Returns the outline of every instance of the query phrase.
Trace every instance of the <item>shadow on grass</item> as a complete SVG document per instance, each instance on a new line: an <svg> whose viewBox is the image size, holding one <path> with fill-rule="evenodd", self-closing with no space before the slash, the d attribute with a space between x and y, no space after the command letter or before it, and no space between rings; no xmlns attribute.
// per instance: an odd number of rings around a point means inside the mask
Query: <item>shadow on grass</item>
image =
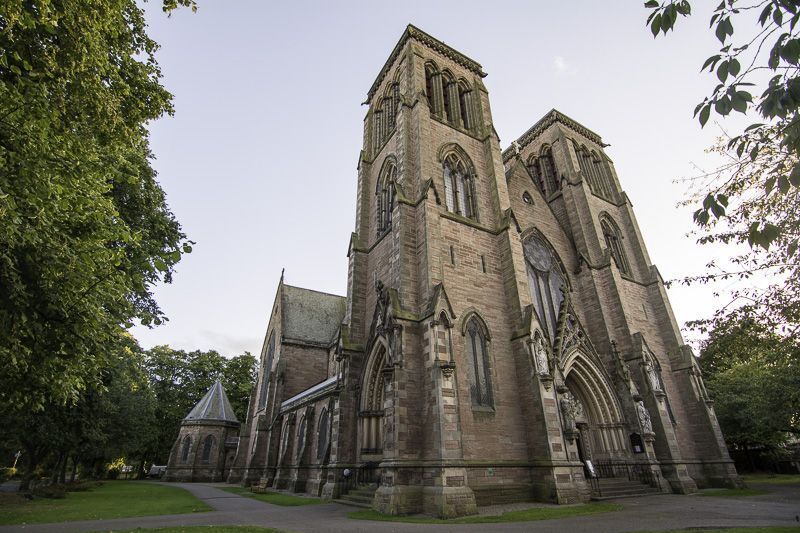
<svg viewBox="0 0 800 533"><path fill-rule="evenodd" d="M0 510L0 525L41 523L109 519L211 511L211 508L183 489L143 482L131 481L113 481L84 492L70 492L62 499L36 498L30 501L23 498L9 499L4 498Z"/></svg>
<svg viewBox="0 0 800 533"><path fill-rule="evenodd" d="M622 505L607 503L590 503L581 505L537 508L506 512L500 515L470 516L452 519L441 519L418 515L406 516L387 515L371 510L356 511L348 514L348 518L363 520L431 524L470 524L531 521L555 519L616 511L622 510Z"/></svg>
<svg viewBox="0 0 800 533"><path fill-rule="evenodd" d="M294 495L277 492L268 491L264 493L255 493L250 491L250 489L241 487L221 487L222 490L228 492L266 502L271 504L283 506L300 506L320 504L322 500L315 498Z"/></svg>

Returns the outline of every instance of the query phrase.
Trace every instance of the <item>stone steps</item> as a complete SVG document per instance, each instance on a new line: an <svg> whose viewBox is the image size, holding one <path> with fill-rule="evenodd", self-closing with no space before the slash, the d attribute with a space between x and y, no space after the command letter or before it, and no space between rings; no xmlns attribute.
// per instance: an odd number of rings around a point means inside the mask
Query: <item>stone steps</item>
<svg viewBox="0 0 800 533"><path fill-rule="evenodd" d="M599 480L599 491L593 488L591 500L606 500L620 498L634 497L651 495L662 493L659 489L640 482L623 478L604 478Z"/></svg>
<svg viewBox="0 0 800 533"><path fill-rule="evenodd" d="M367 486L362 485L350 490L339 498L334 500L336 502L363 508L371 508L371 506L377 487L371 485Z"/></svg>

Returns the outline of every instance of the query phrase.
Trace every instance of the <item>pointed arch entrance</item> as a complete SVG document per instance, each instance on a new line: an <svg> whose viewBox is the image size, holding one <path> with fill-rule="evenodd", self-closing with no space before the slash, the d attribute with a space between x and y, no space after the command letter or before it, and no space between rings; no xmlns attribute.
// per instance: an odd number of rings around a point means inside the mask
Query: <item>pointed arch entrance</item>
<svg viewBox="0 0 800 533"><path fill-rule="evenodd" d="M578 404L575 420L578 432L578 449L583 461L590 459L595 462L617 459L630 459L630 453L628 449L624 421L619 403L608 380L598 364L580 350L576 350L566 358L563 372L566 386Z"/></svg>
<svg viewBox="0 0 800 533"><path fill-rule="evenodd" d="M358 429L359 457L360 461L374 461L382 459L385 427L384 418L384 368L386 364L386 345L379 339L375 344L371 355L368 360L362 379L358 413L359 423Z"/></svg>

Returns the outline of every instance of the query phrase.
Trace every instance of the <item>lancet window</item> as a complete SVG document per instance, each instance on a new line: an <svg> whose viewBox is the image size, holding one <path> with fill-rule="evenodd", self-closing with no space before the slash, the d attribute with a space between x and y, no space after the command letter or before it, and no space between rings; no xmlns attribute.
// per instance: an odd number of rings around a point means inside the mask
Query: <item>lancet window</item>
<svg viewBox="0 0 800 533"><path fill-rule="evenodd" d="M376 190L377 202L377 231L379 235L390 228L392 223L392 212L394 207L395 193L396 166L392 163L387 163L379 178Z"/></svg>
<svg viewBox="0 0 800 533"><path fill-rule="evenodd" d="M613 197L610 181L605 165L600 156L594 151L590 152L586 147L574 144L580 168L584 177L588 182L590 189L593 193L606 199L612 199Z"/></svg>
<svg viewBox="0 0 800 533"><path fill-rule="evenodd" d="M467 370L469 378L471 398L473 405L488 407L493 407L493 393L488 351L488 339L486 327L478 317L472 316L465 325L465 348Z"/></svg>
<svg viewBox="0 0 800 533"><path fill-rule="evenodd" d="M447 210L465 217L475 219L476 215L472 175L470 171L462 159L452 152L445 159L443 166L445 198Z"/></svg>
<svg viewBox="0 0 800 533"><path fill-rule="evenodd" d="M457 80L449 71L440 72L438 68L432 61L425 66L425 91L431 113L451 125L468 130L474 130L477 123L474 109L473 92L467 81L462 78Z"/></svg>
<svg viewBox="0 0 800 533"><path fill-rule="evenodd" d="M559 311L566 289L566 279L561 269L560 263L549 245L536 236L532 236L524 242L524 253L528 274L529 288L538 318L549 335L551 342L554 340Z"/></svg>
<svg viewBox="0 0 800 533"><path fill-rule="evenodd" d="M184 463L188 461L188 459L191 447L191 439L188 435L184 437L182 445L181 460Z"/></svg>
<svg viewBox="0 0 800 533"><path fill-rule="evenodd" d="M324 460L328 445L329 423L328 409L323 409L318 426L317 449L317 460Z"/></svg>
<svg viewBox="0 0 800 533"><path fill-rule="evenodd" d="M532 158L529 162L529 168L534 178L536 184L546 198L561 189L560 180L558 177L557 170L550 145L544 145L541 150L538 157Z"/></svg>
<svg viewBox="0 0 800 533"><path fill-rule="evenodd" d="M388 85L382 98L377 102L375 110L373 114L373 128L376 150L380 148L384 143L394 132L396 125L396 119L399 108L400 100L399 83L393 82Z"/></svg>
<svg viewBox="0 0 800 533"><path fill-rule="evenodd" d="M203 445L203 449L201 457L202 462L206 463L210 462L211 454L214 442L214 438L212 435L208 435L204 440Z"/></svg>
<svg viewBox="0 0 800 533"><path fill-rule="evenodd" d="M266 356L262 361L261 384L258 403L258 409L263 408L266 404L270 374L275 350L275 336L273 331L269 338Z"/></svg>
<svg viewBox="0 0 800 533"><path fill-rule="evenodd" d="M622 245L622 241L618 227L609 217L601 217L601 228L607 248L618 269L625 274L630 274L630 268Z"/></svg>

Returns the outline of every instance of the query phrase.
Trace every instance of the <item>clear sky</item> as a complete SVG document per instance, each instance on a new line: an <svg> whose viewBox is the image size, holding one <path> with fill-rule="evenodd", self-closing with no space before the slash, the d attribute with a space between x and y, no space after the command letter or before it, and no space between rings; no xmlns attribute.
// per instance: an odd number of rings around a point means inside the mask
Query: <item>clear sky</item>
<svg viewBox="0 0 800 533"><path fill-rule="evenodd" d="M686 234L691 228L691 210L674 206L686 189L672 180L693 175L710 164L704 152L721 130L711 123L702 131L691 112L715 81L698 68L717 48L705 10L682 22L674 34L654 40L645 25L647 11L640 2L561 2L409 1L287 2L198 0L198 13L181 10L167 18L156 1L146 3L151 36L162 45L158 55L167 88L174 94L176 113L151 125L154 164L171 208L196 246L180 263L173 284L156 288L157 298L170 320L156 329L134 328L134 333L145 348L161 343L184 349L215 349L230 357L244 351L259 352L282 267L288 284L345 295L347 270L346 248L355 220L356 166L361 145L366 93L407 24L412 23L483 65L496 129L505 148L553 107L602 135L624 188L631 200L652 259L665 279L701 272L714 251L700 248ZM674 288L668 291L679 323L709 315L721 302L706 288Z"/></svg>

